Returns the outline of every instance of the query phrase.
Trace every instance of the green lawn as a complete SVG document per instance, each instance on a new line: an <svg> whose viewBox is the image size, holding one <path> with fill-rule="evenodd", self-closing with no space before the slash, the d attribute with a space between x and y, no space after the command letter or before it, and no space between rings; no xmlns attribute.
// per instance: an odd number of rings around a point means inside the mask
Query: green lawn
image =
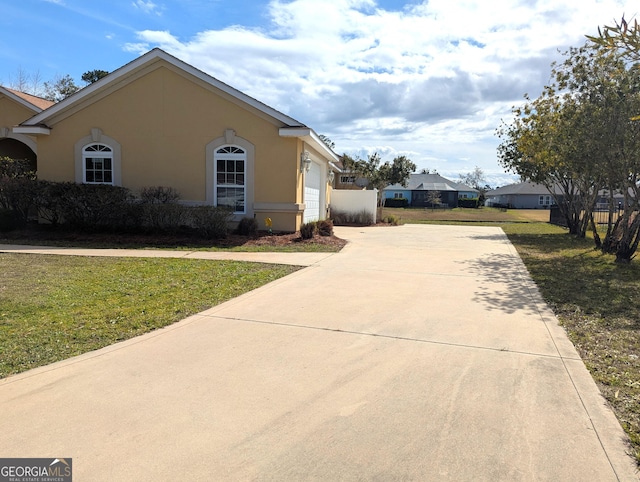
<svg viewBox="0 0 640 482"><path fill-rule="evenodd" d="M297 267L224 261L165 259L110 258L15 254L0 254L0 378L112 344L170 324L223 302L297 270Z"/></svg>

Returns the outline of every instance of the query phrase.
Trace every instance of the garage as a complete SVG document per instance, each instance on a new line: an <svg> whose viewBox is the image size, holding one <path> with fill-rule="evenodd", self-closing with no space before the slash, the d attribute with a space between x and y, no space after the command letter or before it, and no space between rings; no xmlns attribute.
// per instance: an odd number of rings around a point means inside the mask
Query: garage
<svg viewBox="0 0 640 482"><path fill-rule="evenodd" d="M314 162L312 162L309 170L305 175L305 179L304 200L305 204L304 217L303 221L306 223L319 220L320 218L320 191L321 181L320 166Z"/></svg>

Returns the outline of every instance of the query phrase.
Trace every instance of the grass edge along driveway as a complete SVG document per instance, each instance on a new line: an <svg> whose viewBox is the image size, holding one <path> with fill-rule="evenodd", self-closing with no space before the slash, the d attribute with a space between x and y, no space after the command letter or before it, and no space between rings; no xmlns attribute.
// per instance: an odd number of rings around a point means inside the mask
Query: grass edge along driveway
<svg viewBox="0 0 640 482"><path fill-rule="evenodd" d="M107 346L168 325L240 295L296 271L301 267L229 261L191 260L159 258L121 258L66 256L0 253L0 373L0 378Z"/></svg>

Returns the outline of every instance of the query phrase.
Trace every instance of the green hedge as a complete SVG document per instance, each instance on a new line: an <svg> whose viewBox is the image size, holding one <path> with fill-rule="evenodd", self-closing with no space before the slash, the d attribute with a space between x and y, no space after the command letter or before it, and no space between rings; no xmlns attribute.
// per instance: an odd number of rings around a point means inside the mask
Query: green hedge
<svg viewBox="0 0 640 482"><path fill-rule="evenodd" d="M385 207L398 208L404 208L408 207L409 202L408 199L404 198L387 198L385 201Z"/></svg>
<svg viewBox="0 0 640 482"><path fill-rule="evenodd" d="M469 208L478 208L479 206L479 199L477 198L459 198L458 201L458 207Z"/></svg>
<svg viewBox="0 0 640 482"><path fill-rule="evenodd" d="M178 194L173 189L162 187L145 188L139 198L127 188L108 185L42 181L26 177L6 177L0 177L0 229L9 230L26 223L28 215L35 216L36 209L40 219L55 225L63 225L79 231L104 231L160 233L169 233L189 231L198 236L217 239L226 237L232 213L229 209L211 206L186 206L177 202Z"/></svg>

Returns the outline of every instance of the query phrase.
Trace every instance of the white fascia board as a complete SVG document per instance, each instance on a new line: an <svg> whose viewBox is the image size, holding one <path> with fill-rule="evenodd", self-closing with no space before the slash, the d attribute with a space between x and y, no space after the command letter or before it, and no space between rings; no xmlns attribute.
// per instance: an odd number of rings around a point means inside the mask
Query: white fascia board
<svg viewBox="0 0 640 482"><path fill-rule="evenodd" d="M312 129L307 127L285 127L279 129L279 135L282 137L295 137L305 141L318 151L326 155L327 159L334 162L338 162L339 160L338 156L326 145Z"/></svg>
<svg viewBox="0 0 640 482"><path fill-rule="evenodd" d="M16 126L12 127L12 132L16 134L40 135L50 135L51 129L50 127L40 126Z"/></svg>

